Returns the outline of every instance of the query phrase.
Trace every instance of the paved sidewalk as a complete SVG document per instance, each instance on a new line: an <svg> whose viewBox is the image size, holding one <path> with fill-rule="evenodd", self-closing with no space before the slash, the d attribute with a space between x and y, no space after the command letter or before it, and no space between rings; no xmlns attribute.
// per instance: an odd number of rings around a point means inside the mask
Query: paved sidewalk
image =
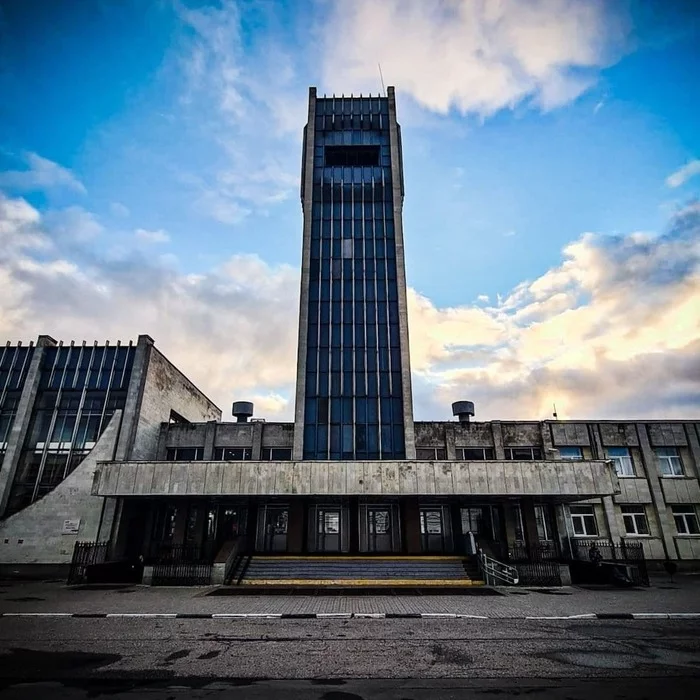
<svg viewBox="0 0 700 700"><path fill-rule="evenodd" d="M700 613L700 576L677 576L672 583L666 576L653 579L651 588L594 590L575 587L541 589L527 588L497 589L503 595L487 596L284 596L207 596L213 587L158 587L132 586L124 588L92 590L67 588L62 582L28 582L0 581L0 613L58 613L84 615L146 614L189 615L240 615L309 616L335 614L406 616L441 614L495 618L564 617L587 615L615 616L644 613Z"/></svg>

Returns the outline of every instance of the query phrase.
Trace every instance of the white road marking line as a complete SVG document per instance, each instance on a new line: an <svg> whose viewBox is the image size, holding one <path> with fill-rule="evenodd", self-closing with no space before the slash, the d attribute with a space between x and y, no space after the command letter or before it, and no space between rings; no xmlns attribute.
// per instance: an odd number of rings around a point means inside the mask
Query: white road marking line
<svg viewBox="0 0 700 700"><path fill-rule="evenodd" d="M106 614L106 618L117 618L121 617L128 618L175 618L177 614L175 613L110 613Z"/></svg>
<svg viewBox="0 0 700 700"><path fill-rule="evenodd" d="M382 619L386 617L385 613L369 613L359 612L357 613L353 613L353 617L358 618L367 618Z"/></svg>

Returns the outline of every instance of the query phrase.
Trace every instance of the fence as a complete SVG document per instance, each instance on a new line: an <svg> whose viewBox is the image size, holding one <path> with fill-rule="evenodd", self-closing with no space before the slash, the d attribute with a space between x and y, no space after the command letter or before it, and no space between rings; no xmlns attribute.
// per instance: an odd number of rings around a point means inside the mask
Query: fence
<svg viewBox="0 0 700 700"><path fill-rule="evenodd" d="M530 563L537 562L546 562L559 561L561 554L559 548L555 542L541 542L537 545L528 545L519 543L510 545L508 549L508 559L513 562L526 562Z"/></svg>
<svg viewBox="0 0 700 700"><path fill-rule="evenodd" d="M75 543L67 583L70 585L85 583L87 576L87 570L89 566L106 563L109 549L109 542L94 542L80 541Z"/></svg>
<svg viewBox="0 0 700 700"><path fill-rule="evenodd" d="M152 549L155 561L153 565L152 585L209 585L211 581L212 567L212 548L189 545L160 545Z"/></svg>
<svg viewBox="0 0 700 700"><path fill-rule="evenodd" d="M623 539L619 544L610 541L593 539L589 540L571 539L570 543L571 557L574 562L579 562L578 570L585 572L585 567L581 567L580 563L585 562L592 564L599 562L605 564L614 563L627 564L634 585L650 586L642 542L628 542Z"/></svg>

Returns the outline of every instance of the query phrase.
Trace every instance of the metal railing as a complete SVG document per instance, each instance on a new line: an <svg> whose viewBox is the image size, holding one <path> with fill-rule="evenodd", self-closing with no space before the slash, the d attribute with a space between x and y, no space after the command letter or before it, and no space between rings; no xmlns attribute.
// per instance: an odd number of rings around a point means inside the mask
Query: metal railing
<svg viewBox="0 0 700 700"><path fill-rule="evenodd" d="M489 556L480 547L477 551L477 557L479 568L483 575L486 585L517 585L519 581L519 577L518 570L514 567L499 561Z"/></svg>
<svg viewBox="0 0 700 700"><path fill-rule="evenodd" d="M79 541L75 543L67 583L70 585L85 583L88 567L106 562L109 554L109 541L99 542Z"/></svg>

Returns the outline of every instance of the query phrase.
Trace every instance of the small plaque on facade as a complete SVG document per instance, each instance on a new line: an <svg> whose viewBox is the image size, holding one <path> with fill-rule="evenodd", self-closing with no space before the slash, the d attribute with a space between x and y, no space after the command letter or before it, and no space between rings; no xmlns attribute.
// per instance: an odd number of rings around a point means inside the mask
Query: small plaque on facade
<svg viewBox="0 0 700 700"><path fill-rule="evenodd" d="M63 522L62 534L78 534L81 520L79 519L68 519Z"/></svg>

